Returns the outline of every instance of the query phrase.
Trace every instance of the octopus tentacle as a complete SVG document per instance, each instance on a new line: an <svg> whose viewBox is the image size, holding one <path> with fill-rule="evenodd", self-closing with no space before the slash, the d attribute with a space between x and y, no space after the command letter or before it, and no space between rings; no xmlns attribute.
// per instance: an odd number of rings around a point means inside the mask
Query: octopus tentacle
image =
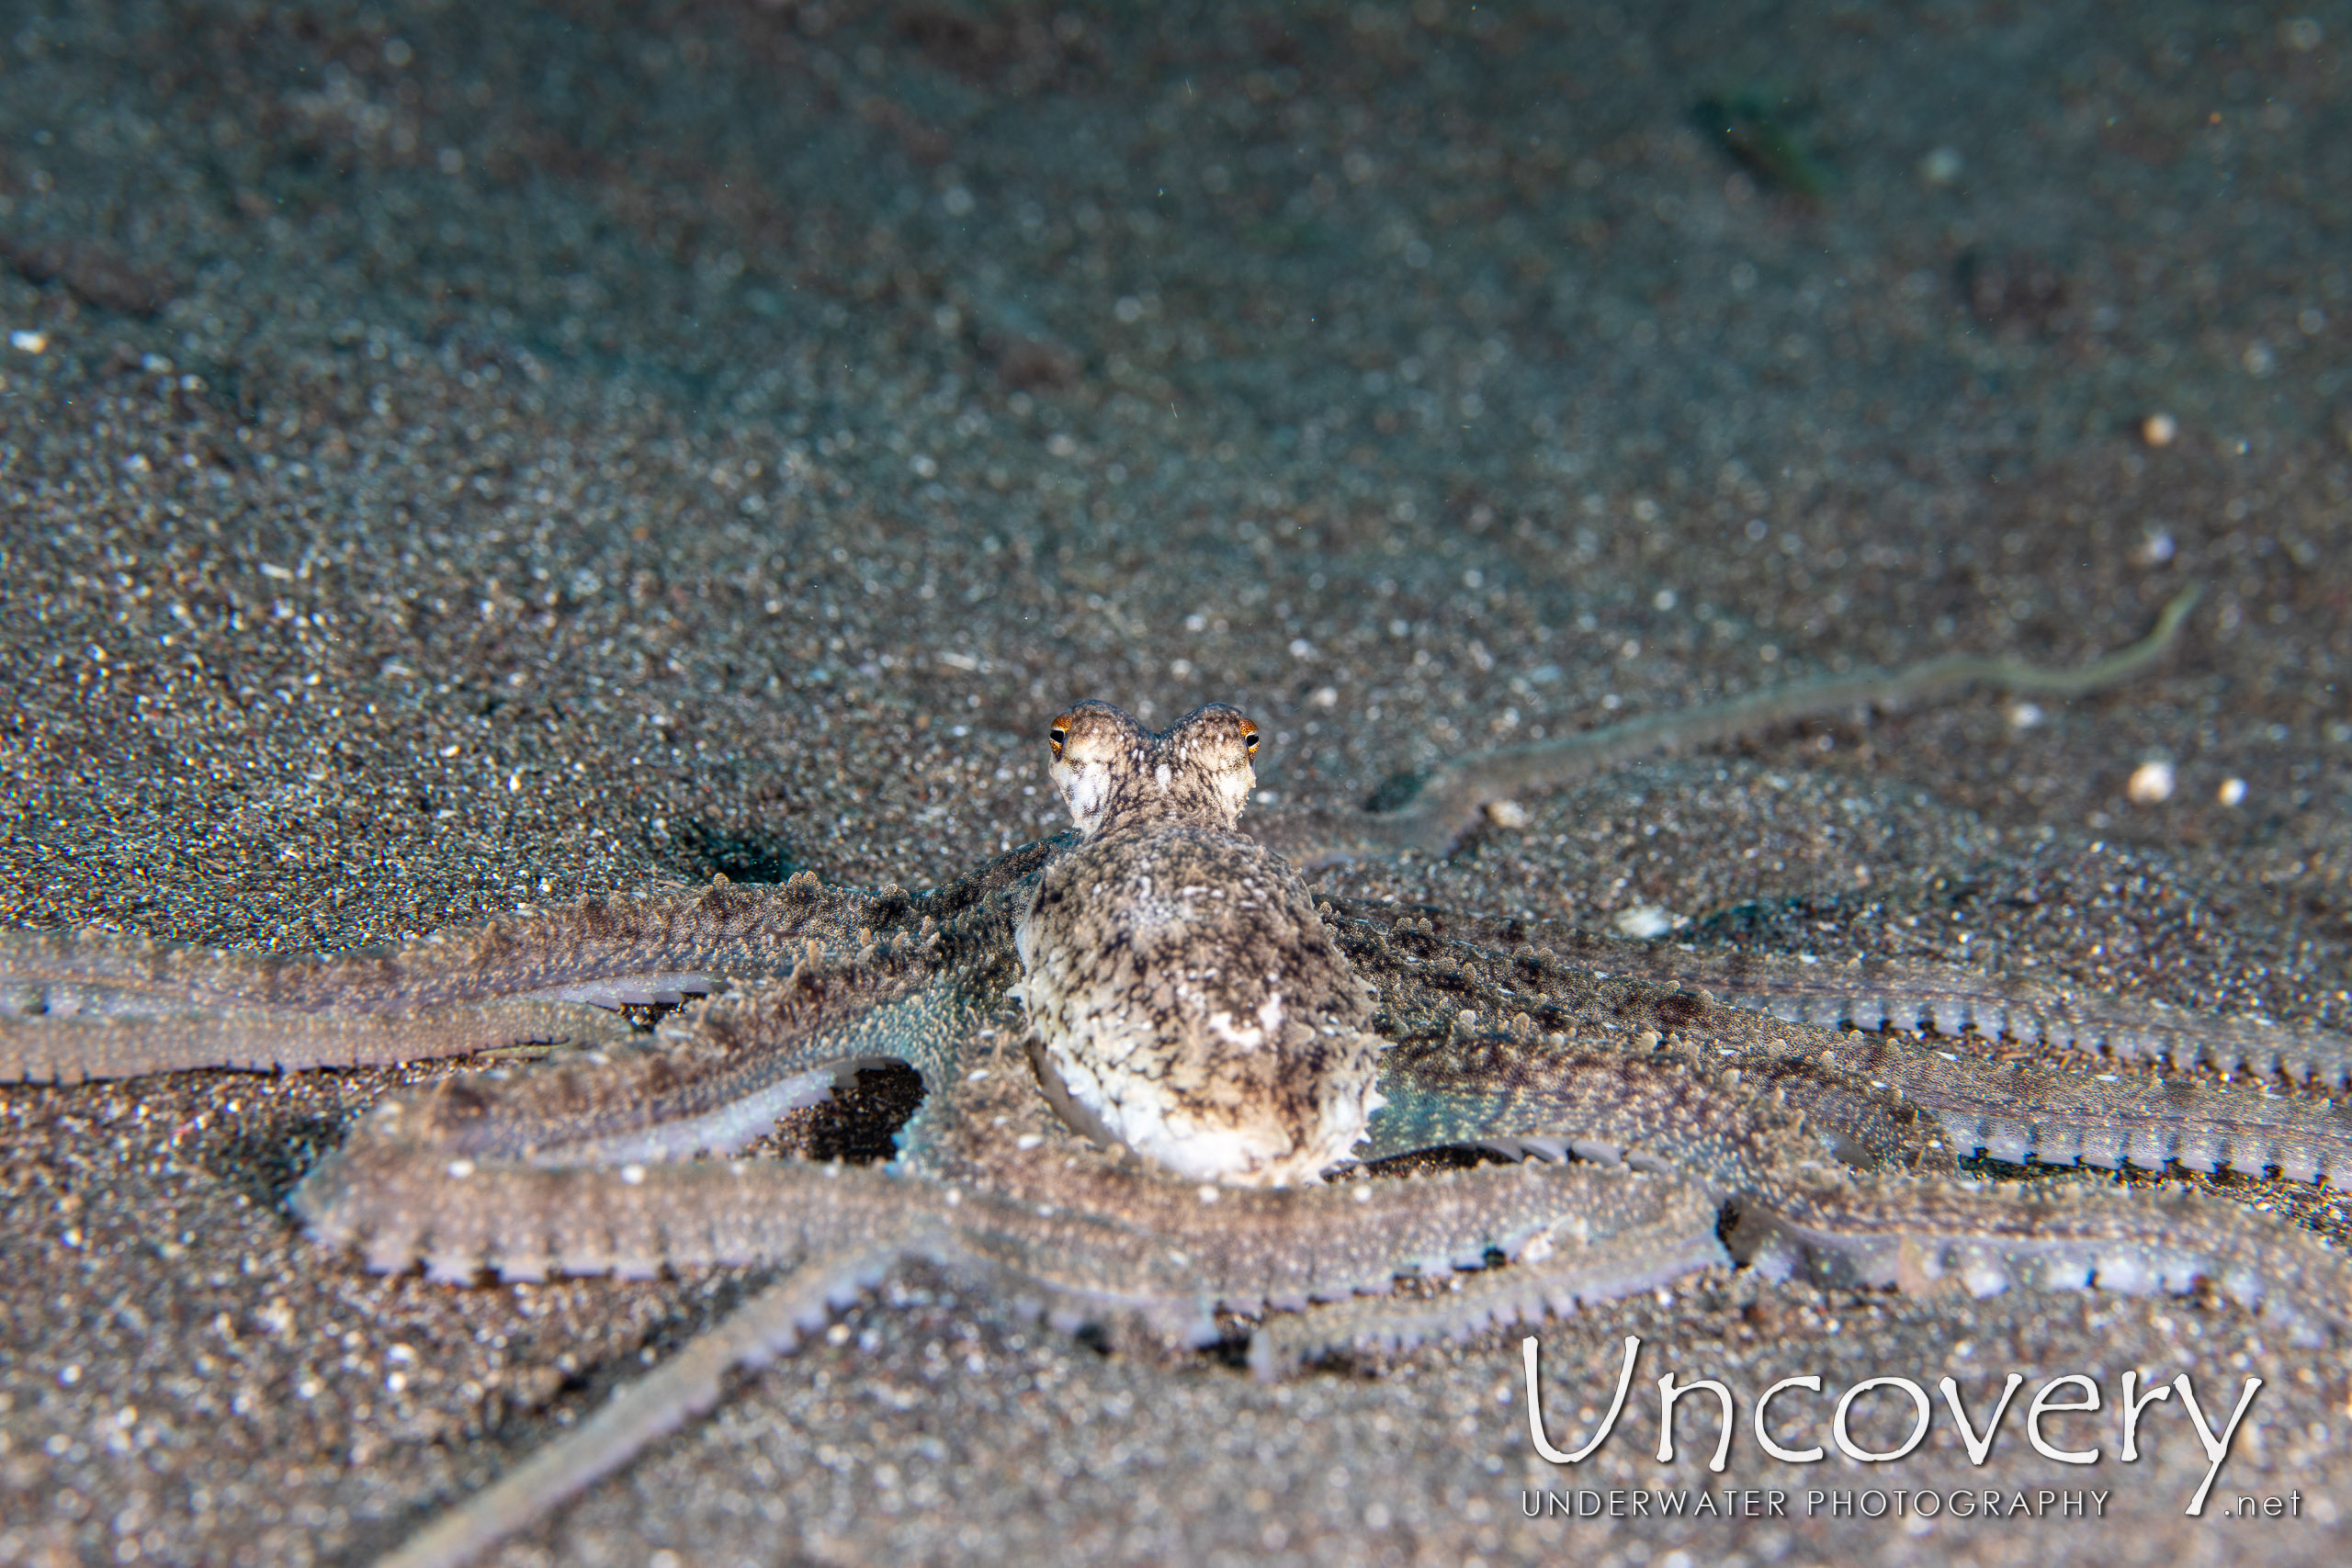
<svg viewBox="0 0 2352 1568"><path fill-rule="evenodd" d="M232 1006L293 1010L399 1011L494 998L599 1001L637 976L682 983L707 972L763 971L775 953L815 935L839 942L861 925L873 925L875 905L891 896L824 886L804 872L780 886L749 886L723 881L684 896L589 897L556 909L502 917L478 927L436 933L417 942L322 958L184 947L102 932L17 931L0 935L0 989L13 995L15 1012L170 1011ZM649 995L617 998L628 1001L677 1000Z"/></svg>
<svg viewBox="0 0 2352 1568"><path fill-rule="evenodd" d="M622 1166L537 1163L534 1151L474 1155L439 1085L418 1107L385 1101L297 1188L292 1205L322 1243L358 1247L373 1269L396 1272L422 1262L435 1279L471 1280L488 1269L509 1278L607 1272L644 1278L662 1269L789 1258L827 1242L834 1228L882 1212L926 1213L955 1230L971 1254L1070 1297L1175 1311L1181 1297L1250 1313L1384 1289L1397 1274L1441 1274L1516 1254L1549 1226L1576 1215L1643 1215L1655 1206L1655 1190L1583 1168L1521 1167L1332 1187L1244 1189L1176 1181L1079 1147L969 1182L924 1180L871 1169L787 1161L706 1161Z"/></svg>
<svg viewBox="0 0 2352 1568"><path fill-rule="evenodd" d="M1375 1115L1363 1157L1374 1160L1442 1145L1506 1144L1551 1155L1677 1168L1697 1176L1721 1195L1739 1190L1789 1167L1828 1157L1818 1134L1832 1128L1835 1152L1851 1160L1908 1164L1916 1140L1910 1116L1886 1096L1815 1065L1774 1063L1763 1069L1707 1062L1676 1043L1653 1050L1630 1049L1622 1043L1531 1033L1399 1046L1385 1057L1378 1087L1387 1102Z"/></svg>
<svg viewBox="0 0 2352 1568"><path fill-rule="evenodd" d="M402 945L319 958L186 947L104 931L0 931L0 1082L117 1078L207 1067L295 1070L417 1060L523 1043L611 1043L628 1036L625 1024L594 1019L586 1009L677 1003L730 983L788 973L812 942L826 952L857 952L968 919L1066 847L1068 834L1001 855L970 875L922 893L828 887L805 871L776 886L739 886L721 879L690 895L590 897L554 910L512 916Z"/></svg>
<svg viewBox="0 0 2352 1568"><path fill-rule="evenodd" d="M1782 685L1709 705L1641 717L1597 729L1470 755L1425 775L1408 804L1389 812L1296 810L1270 816L1253 829L1261 840L1308 867L1413 852L1442 856L1475 826L1487 804L1530 791L1555 787L1651 753L1711 743L1800 718L1866 705L1890 705L1930 700L1976 686L1997 687L2018 694L2064 698L2082 695L2137 677L2166 654L2199 594L2192 586L2165 606L2150 637L2073 671L2047 670L2007 656L1952 655L1887 671L1864 671Z"/></svg>
<svg viewBox="0 0 2352 1568"><path fill-rule="evenodd" d="M1201 1186L1104 1165L1090 1177L1082 1161L1001 1190L1029 1205L1112 1214L1223 1309L1248 1314L1384 1292L1399 1276L1449 1277L1459 1269L1481 1268L1493 1254L1516 1258L1556 1225L1582 1217L1597 1235L1660 1223L1668 1200L1698 1189L1675 1179L1629 1184L1623 1173L1530 1163L1410 1177L1283 1189ZM1023 1273L1053 1280L1072 1265L1025 1252L1014 1260Z"/></svg>
<svg viewBox="0 0 2352 1568"><path fill-rule="evenodd" d="M617 1044L632 1032L628 1022L610 1011L574 1002L495 1001L456 1004L412 1012L347 1014L279 1011L234 1008L212 1013L173 1017L20 1018L0 1015L0 1081L71 1084L205 1067L287 1072L458 1055L519 1044Z"/></svg>
<svg viewBox="0 0 2352 1568"><path fill-rule="evenodd" d="M1722 965L1720 982L1706 981L1724 1000L1792 1021L1904 1032L1932 1025L1939 1034L1955 1037L1973 1028L1979 1035L2101 1052L2120 1061L2160 1063L2181 1068L2207 1066L2335 1087L2352 1082L2352 1038L2340 1031L2276 1021L2255 1015L2202 1014L2148 999L2098 995L2039 979L1984 976L1955 967L1881 960L1845 965L1806 965L1795 959L1743 954L1737 964Z"/></svg>
<svg viewBox="0 0 2352 1568"><path fill-rule="evenodd" d="M683 1158L698 1152L730 1153L772 1130L778 1115L823 1100L860 1066L899 1060L922 1072L933 1102L910 1143L941 1116L956 1088L955 1050L1003 986L1003 919L972 916L954 926L880 941L854 955L827 955L811 946L787 979L721 997L665 1022L650 1041L546 1064L526 1073L473 1075L442 1081L420 1109L420 1133L458 1153L551 1164Z"/></svg>
<svg viewBox="0 0 2352 1568"><path fill-rule="evenodd" d="M1509 916L1464 916L1431 908L1326 897L1334 915L1400 931L1421 931L1453 942L1508 949L1526 944L1562 962L1605 975L1628 976L1671 988L1706 991L1723 1001L1795 1023L1906 1032L1930 1027L1970 1050L1967 1035L2100 1051L2120 1060L2250 1072L2332 1086L2352 1084L2352 1034L2321 1025L2280 1022L2254 1014L2205 1014L2150 999L2111 996L2041 977L1987 974L1957 965L1888 957L1816 963L1797 955L1704 948L1600 935L1549 921Z"/></svg>
<svg viewBox="0 0 2352 1568"><path fill-rule="evenodd" d="M422 1262L434 1278L540 1278L553 1272L650 1275L662 1269L788 1258L824 1239L805 1228L844 1213L928 1212L952 1224L975 1255L1069 1297L1157 1310L1193 1297L1248 1313L1381 1289L1398 1273L1441 1273L1518 1251L1554 1222L1624 1204L1594 1171L1527 1168L1334 1188L1244 1189L1176 1181L1084 1148L1065 1135L1059 1158L989 1162L952 1181L783 1160L596 1165L612 1148L605 1137L532 1145L479 1134L481 1122L527 1128L514 1113L531 1079L579 1075L534 1073L481 1089L446 1080L416 1103L385 1101L297 1188L293 1206L322 1242L359 1247L372 1269L394 1272Z"/></svg>
<svg viewBox="0 0 2352 1568"><path fill-rule="evenodd" d="M1894 1090L1939 1121L1951 1145L1962 1156L1982 1151L2002 1160L2155 1168L2169 1161L2209 1173L2224 1168L2256 1175L2273 1166L2290 1179L2352 1190L2352 1107L2323 1098L2278 1095L2259 1083L2222 1085L2148 1077L2105 1082L2077 1074L2055 1075L2030 1064L1987 1064L1894 1037L1848 1038L1828 1058L1829 1065Z"/></svg>
<svg viewBox="0 0 2352 1568"><path fill-rule="evenodd" d="M1948 1283L1981 1297L2019 1285L2046 1290L2101 1289L2130 1293L2186 1292L2209 1280L2233 1300L2278 1322L2301 1343L2323 1343L2352 1329L2352 1263L2309 1232L2228 1202L2181 1190L2125 1190L2073 1181L2005 1184L1857 1179L1791 1181L1739 1200L1726 1235L1733 1256L1771 1279L1802 1275L1822 1284L1930 1290Z"/></svg>
<svg viewBox="0 0 2352 1568"><path fill-rule="evenodd" d="M322 1240L362 1242L374 1267L401 1268L418 1257L446 1277L487 1262L513 1272L514 1255L480 1224L528 1213L523 1234L548 1236L562 1268L629 1271L752 1256L807 1259L654 1373L621 1390L605 1411L441 1519L385 1561L407 1568L459 1563L537 1517L715 1401L725 1372L787 1351L824 1314L909 1257L998 1271L1046 1287L1060 1308L1047 1315L1069 1326L1111 1311L1140 1314L1192 1343L1211 1336L1206 1303L1251 1311L1385 1290L1401 1271L1448 1275L1498 1252L1524 1258L1532 1270L1508 1293L1483 1279L1463 1299L1360 1303L1251 1354L1263 1372L1313 1347L1455 1331L1555 1301L1608 1299L1723 1261L1713 1201L1688 1182L1530 1167L1306 1190L1201 1189L1105 1167L1094 1173L1130 1189L1115 1218L1038 1201L1039 1195L936 1188L873 1170L786 1161L705 1163L628 1170L471 1167L402 1125L398 1113L379 1113L297 1196ZM485 1181L498 1190L493 1215L466 1186Z"/></svg>
<svg viewBox="0 0 2352 1568"><path fill-rule="evenodd" d="M799 1267L741 1305L721 1324L699 1336L651 1373L622 1387L599 1412L428 1525L379 1562L378 1568L458 1568L631 1461L647 1447L718 1404L723 1377L737 1368L754 1369L797 1348L801 1337L876 1283L924 1237L919 1231L905 1236L881 1235Z"/></svg>
<svg viewBox="0 0 2352 1568"><path fill-rule="evenodd" d="M1716 1234L1720 1213L1713 1199L1697 1185L1674 1181L1658 1190L1657 1176L1619 1173L1597 1193L1611 1201L1597 1216L1585 1213L1560 1223L1523 1247L1509 1266L1463 1275L1432 1292L1352 1300L1266 1321L1252 1336L1247 1355L1252 1373L1262 1381L1279 1378L1306 1361L1343 1350L1391 1352L1436 1339L1466 1337L1496 1325L1528 1321L1656 1288L1729 1260ZM1627 1214L1625 1198L1634 1195L1655 1196L1655 1208Z"/></svg>
<svg viewBox="0 0 2352 1568"><path fill-rule="evenodd" d="M664 1269L789 1260L910 1213L931 1212L925 1190L870 1168L792 1161L707 1161L642 1165L549 1167L473 1158L435 1140L430 1123L412 1130L407 1107L396 1100L382 1103L298 1185L289 1204L315 1239L333 1247L356 1247L372 1271L396 1274L422 1263L432 1279L465 1282L490 1271L508 1280L540 1280L560 1274L651 1278Z"/></svg>
<svg viewBox="0 0 2352 1568"><path fill-rule="evenodd" d="M781 886L752 888L720 883L688 897L590 898L548 913L515 916L397 947L317 959L184 947L100 932L0 932L0 1078L123 1077L205 1066L294 1067L409 1060L531 1041L609 1037L610 1032L582 1028L578 1007L676 1001L718 985L729 972L762 974L807 939L843 943L883 906L909 904L905 895L825 888L805 872ZM150 1027L94 1030L96 1020Z"/></svg>
<svg viewBox="0 0 2352 1568"><path fill-rule="evenodd" d="M2352 1111L2323 1098L2273 1094L2261 1085L2219 1086L2171 1080L2144 1083L2051 1075L2029 1066L1987 1063L1893 1035L1867 1038L1781 1021L1724 1005L1707 992L1668 991L1642 981L1598 977L1530 948L1507 958L1414 930L1379 933L1365 924L1340 919L1341 941L1381 945L1430 978L1424 988L1471 1011L1520 1008L1542 1030L1619 1034L1636 1030L1705 1041L1724 1066L1771 1076L1793 1101L1870 1148L1887 1113L1877 1099L1895 1094L1935 1117L1956 1155L1989 1152L2000 1158L2154 1167L2170 1158L2194 1169L2279 1168L2291 1179L2352 1186ZM1409 1017L1417 1003L1400 992L1383 1000ZM1519 1063L1512 1071L1540 1083L1541 1064ZM1583 1070L1568 1060L1561 1072Z"/></svg>

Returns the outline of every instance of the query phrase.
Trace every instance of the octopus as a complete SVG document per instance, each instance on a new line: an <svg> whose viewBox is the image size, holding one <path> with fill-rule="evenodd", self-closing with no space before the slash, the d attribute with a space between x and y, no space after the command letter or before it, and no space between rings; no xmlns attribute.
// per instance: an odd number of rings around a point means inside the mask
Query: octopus
<svg viewBox="0 0 2352 1568"><path fill-rule="evenodd" d="M1740 703L1464 760L1429 777L1405 810L1289 815L1245 830L1261 736L1238 710L1212 704L1157 733L1106 702L1079 702L1048 732L1052 775L1074 826L932 889L831 887L805 871L780 884L603 897L386 950L300 960L164 946L102 932L15 931L0 943L0 1081L60 1082L209 1068L286 1071L471 1055L479 1065L377 1102L294 1189L289 1208L320 1246L453 1285L762 1266L770 1279L721 1321L486 1488L447 1507L382 1561L405 1567L471 1562L713 1407L736 1372L787 1356L836 1312L911 1263L973 1279L1061 1330L1176 1357L1224 1345L1258 1378L1612 1302L1728 1270L1842 1290L1991 1295L2015 1290L2219 1294L2297 1345L2352 1335L2352 1269L2314 1233L2276 1216L2179 1187L1990 1179L1981 1162L2265 1172L2324 1189L2352 1187L2352 1118L2329 1093L2352 1078L2352 1047L2324 1029L2177 1010L2010 976L1890 961L1846 965L1604 939L1541 922L1316 896L1303 872L1351 856L1444 849L1512 797L1667 746L1700 743L1801 713L1978 683L2065 695L2132 676L2165 651L2186 602L2144 643L2077 671L1966 659L1778 690ZM918 1075L922 1097L879 1164L760 1154L780 1121L888 1063Z"/></svg>

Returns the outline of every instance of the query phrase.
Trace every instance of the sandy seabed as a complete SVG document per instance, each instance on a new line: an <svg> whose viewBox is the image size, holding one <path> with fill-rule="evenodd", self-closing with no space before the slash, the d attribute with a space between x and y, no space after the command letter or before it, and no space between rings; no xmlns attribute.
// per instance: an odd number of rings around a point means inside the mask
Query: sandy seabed
<svg viewBox="0 0 2352 1568"><path fill-rule="evenodd" d="M1162 723L1204 700L1238 703L1268 729L1267 805L1346 802L1439 759L1840 670L1981 649L2070 662L2134 639L2185 582L2205 595L2166 666L2122 691L2034 711L1996 696L1793 727L1554 792L1443 860L1328 873L1333 891L1611 926L1655 908L1690 941L2028 966L2166 1001L2350 1026L2352 661L2352 13L2251 6L1494 6L204 5L11 5L0 21L0 896L7 919L292 952L349 948L594 892L709 879L933 883L1056 826L1039 735L1065 701L1098 694ZM2109 1411L2056 1421L2098 1466L2044 1461L2011 1428L1981 1471L1945 1427L1899 1465L1781 1466L1740 1442L1729 1473L1656 1461L1655 1402L1577 1472L1532 1451L1514 1331L1257 1386L1227 1358L1105 1357L944 1277L910 1269L696 1426L503 1551L507 1562L2341 1562L2352 1502L2352 1359L2284 1346L2215 1301L2011 1296L1966 1304L1710 1280L1539 1328L1561 1388L1604 1389L1623 1337L1751 1393L1781 1377L2146 1375L2268 1384L2203 1519L2181 1514L2207 1465L2177 1426L2123 1466ZM371 1277L298 1236L282 1197L360 1107L434 1068L0 1089L0 1562L359 1562L537 1444L737 1300L755 1276L458 1290ZM1547 1487L2109 1490L2104 1516L1527 1517ZM2221 1184L2343 1235L2343 1211L2283 1183Z"/></svg>

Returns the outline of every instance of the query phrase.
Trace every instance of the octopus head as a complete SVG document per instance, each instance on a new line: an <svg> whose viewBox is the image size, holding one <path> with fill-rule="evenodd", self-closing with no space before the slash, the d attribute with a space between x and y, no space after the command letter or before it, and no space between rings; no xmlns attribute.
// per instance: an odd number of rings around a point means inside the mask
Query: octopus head
<svg viewBox="0 0 2352 1568"><path fill-rule="evenodd" d="M1081 833L1090 840L1109 827L1138 827L1169 822L1232 829L1255 784L1253 763L1260 739L1256 725L1235 708L1217 703L1194 710L1161 735L1148 731L1128 714L1107 703L1088 699L1057 716L1049 731L1053 779Z"/></svg>

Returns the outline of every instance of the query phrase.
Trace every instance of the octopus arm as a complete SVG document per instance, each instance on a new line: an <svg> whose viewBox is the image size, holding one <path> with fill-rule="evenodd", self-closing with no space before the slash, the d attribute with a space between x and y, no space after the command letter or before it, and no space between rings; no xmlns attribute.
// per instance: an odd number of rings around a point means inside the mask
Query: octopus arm
<svg viewBox="0 0 2352 1568"><path fill-rule="evenodd" d="M1808 1112L1787 1096L1672 1046L1646 1050L1558 1034L1494 1035L1398 1047L1385 1055L1377 1086L1386 1103L1374 1114L1363 1157L1374 1160L1437 1146L1469 1145L1679 1168L1696 1176L1719 1193L1734 1192L1787 1164L1827 1157L1831 1151L1807 1136ZM1901 1145L1901 1129L1888 1126L1881 1134L1889 1154Z"/></svg>
<svg viewBox="0 0 2352 1568"><path fill-rule="evenodd" d="M1893 1286L1917 1292L1953 1287L1981 1297L2019 1287L2045 1290L2100 1289L2126 1293L2186 1293L2207 1285L2277 1324L2299 1343L2321 1346L2352 1332L2352 1266L2311 1232L2233 1203L2182 1190L2128 1190L2074 1182L2016 1184L1861 1180L1792 1180L1747 1195L1737 1202L1725 1235L1733 1256L1770 1278L1804 1277L1823 1286Z"/></svg>
<svg viewBox="0 0 2352 1568"><path fill-rule="evenodd" d="M2005 1161L2158 1168L2169 1162L2207 1173L2227 1168L2256 1176L2273 1167L2289 1179L2352 1190L2352 1111L2336 1100L2275 1093L2260 1079L2226 1084L2139 1076L2054 1074L2028 1064L1993 1064L1942 1052L1896 1037L1849 1038L1830 1054L1829 1064L1894 1090L1939 1122L1949 1144L1961 1157L1982 1152Z"/></svg>
<svg viewBox="0 0 2352 1568"><path fill-rule="evenodd" d="M1459 1338L1661 1287L1729 1260L1716 1233L1719 1214L1713 1198L1697 1185L1618 1172L1593 1190L1594 1206L1548 1232L1542 1246L1529 1246L1508 1268L1485 1269L1443 1290L1358 1299L1269 1320L1254 1333L1248 1351L1250 1369L1261 1380L1277 1378L1305 1362L1337 1352L1391 1353L1440 1338Z"/></svg>
<svg viewBox="0 0 2352 1568"><path fill-rule="evenodd" d="M1517 1007L1532 1027L1609 1039L1637 1031L1684 1041L1757 1088L1769 1088L1814 1118L1813 1133L1842 1139L1848 1164L1917 1163L1900 1150L1916 1137L1901 1124L1911 1114L1928 1116L1952 1156L2155 1168L2169 1160L2199 1171L2277 1169L2294 1179L2352 1187L2352 1112L2321 1095L2275 1092L2261 1080L2231 1084L2043 1070L1968 1055L1965 1038L1931 1043L1895 1035L1864 1037L1729 1007L1713 991L1671 991L1645 980L1598 977L1527 947L1508 957L1414 931L1380 932L1343 919L1338 933L1367 970L1387 977L1382 1003L1410 1028L1427 1028L1464 1010L1498 1014ZM1575 1088L1566 1077L1551 1084L1537 1053L1524 1048L1470 1071L1467 1045L1434 1055L1412 1048L1389 1054L1381 1091L1396 1102L1375 1121L1374 1158L1419 1140L1477 1143L1479 1126L1513 1135L1544 1134L1544 1098ZM1555 1128L1606 1140L1589 1116L1609 1114L1605 1095ZM1686 1138L1681 1161L1705 1172L1708 1152ZM1555 1071L1578 1075L1595 1070L1571 1053ZM1668 1110L1658 1126L1669 1133L1680 1125Z"/></svg>
<svg viewBox="0 0 2352 1568"><path fill-rule="evenodd" d="M891 1235L906 1215L938 1217L921 1189L877 1169L800 1161L693 1161L669 1164L554 1166L458 1155L437 1134L430 1115L391 1100L379 1106L337 1151L320 1162L297 1188L290 1203L315 1240L331 1247L356 1248L374 1272L399 1273L422 1264L431 1279L463 1282L490 1272L508 1280L537 1280L561 1274L650 1278L666 1269L794 1261L853 1247L866 1235Z"/></svg>
<svg viewBox="0 0 2352 1568"><path fill-rule="evenodd" d="M1721 1001L1798 1024L1906 1032L1933 1027L1954 1051L1980 1052L1995 1039L2101 1052L2119 1060L2267 1074L2334 1087L2352 1083L2352 1034L2322 1023L2278 1021L2252 1014L2206 1013L2144 998L2108 995L2041 978L1984 973L1959 965L1897 958L1815 962L1796 955L1628 940L1520 916L1459 916L1442 910L1333 897L1325 906L1341 919L1396 933L1507 950L1525 946L1548 960L1677 989L1708 992Z"/></svg>
<svg viewBox="0 0 2352 1568"><path fill-rule="evenodd" d="M863 1066L902 1061L922 1073L928 1091L916 1138L941 1115L956 1088L952 1065L960 1045L989 1012L1006 970L1001 933L976 919L927 934L884 940L852 955L827 954L812 946L788 978L712 999L668 1021L654 1034L606 1051L571 1055L520 1073L455 1076L432 1086L407 1118L413 1137L464 1156L555 1166L683 1159L700 1152L732 1153L772 1130L780 1114L822 1100Z"/></svg>
<svg viewBox="0 0 2352 1568"><path fill-rule="evenodd" d="M878 1234L793 1268L650 1374L621 1387L600 1411L432 1522L379 1562L378 1568L453 1568L477 1560L501 1540L535 1522L603 1477L626 1467L645 1448L712 1408L721 1397L723 1380L737 1368L755 1369L797 1349L802 1337L869 1288L927 1238L919 1231L912 1235Z"/></svg>
<svg viewBox="0 0 2352 1568"><path fill-rule="evenodd" d="M234 1007L205 1013L162 1017L26 1018L0 1015L0 1082L74 1083L212 1067L264 1071L352 1066L456 1055L522 1044L616 1044L631 1032L627 1021L608 1011L582 1004L537 1001L492 1001L452 1005L404 1013L297 1012Z"/></svg>
<svg viewBox="0 0 2352 1568"><path fill-rule="evenodd" d="M779 886L752 888L721 883L687 897L590 898L554 911L515 916L392 948L321 958L183 947L106 932L0 932L0 1081L116 1077L209 1066L291 1069L413 1060L514 1043L609 1039L622 1032L585 1022L584 1008L683 1001L736 973L772 974L777 953L797 953L808 941L841 947L866 922L911 902L904 895L826 889L806 873Z"/></svg>
<svg viewBox="0 0 2352 1568"><path fill-rule="evenodd" d="M755 1258L786 1263L785 1275L657 1371L620 1390L603 1411L420 1532L384 1562L403 1568L443 1568L471 1560L716 1402L728 1371L787 1352L831 1311L913 1258L1004 1276L1044 1292L1048 1319L1066 1325L1118 1314L1147 1316L1162 1334L1197 1343L1216 1334L1205 1310L1213 1298L1254 1308L1327 1296L1347 1302L1322 1329L1273 1339L1251 1356L1262 1372L1314 1346L1462 1331L1498 1317L1503 1300L1482 1289L1461 1312L1410 1296L1369 1303L1358 1292L1386 1290L1399 1273L1451 1271L1502 1252L1531 1268L1510 1307L1620 1295L1721 1261L1713 1202L1688 1182L1532 1168L1489 1169L1412 1180L1283 1190L1200 1188L1101 1166L1096 1179L1125 1188L1125 1201L1100 1213L1040 1201L1038 1191L974 1190L869 1169L794 1162L708 1162L624 1171L458 1163L391 1112L370 1121L300 1189L296 1202L322 1240L359 1244L376 1268L404 1269L419 1258L443 1276L526 1261L577 1271L647 1272L655 1267Z"/></svg>

